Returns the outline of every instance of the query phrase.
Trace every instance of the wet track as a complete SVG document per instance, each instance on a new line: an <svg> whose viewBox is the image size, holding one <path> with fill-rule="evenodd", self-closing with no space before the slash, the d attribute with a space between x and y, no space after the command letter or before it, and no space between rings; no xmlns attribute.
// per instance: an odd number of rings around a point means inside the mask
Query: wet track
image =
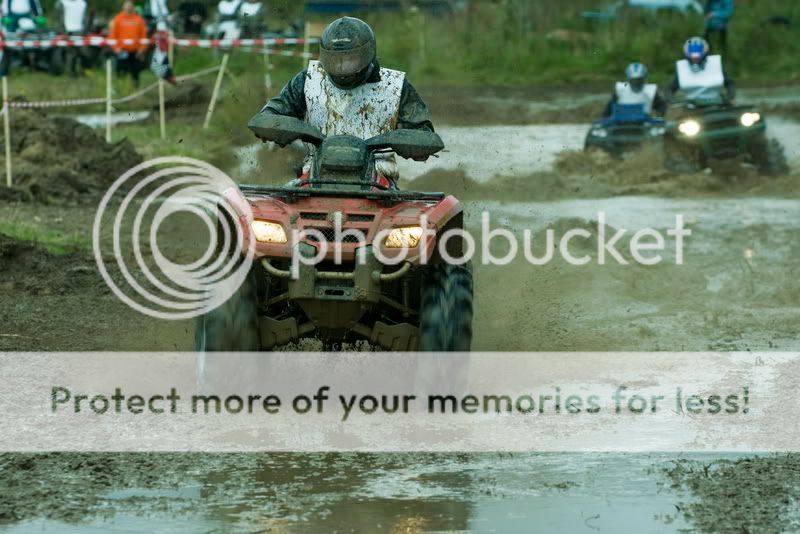
<svg viewBox="0 0 800 534"><path fill-rule="evenodd" d="M400 532L455 531L673 532L688 528L752 530L768 532L798 530L799 474L795 457L726 468L727 455L633 454L421 455L180 455L162 456L50 456L28 467L23 456L0 456L0 472L6 481L0 520L12 520L11 532L100 532L112 527L129 531L377 531ZM684 266L675 265L669 252L657 266L590 264L578 267L557 260L538 268L518 259L505 266L475 266L475 349L498 351L800 350L797 327L800 317L800 241L800 122L770 118L770 134L781 140L793 166L793 176L774 179L759 176L747 167L683 178L656 174L647 156L628 164L588 163L578 154L565 159L559 152L581 148L587 125L455 126L439 128L449 148L438 160L402 166L406 186L464 192L468 228L478 235L481 212L489 212L493 226L508 228L518 237L528 228L536 236L550 227L559 235L576 226L593 232L600 211L613 229L668 228L680 214L693 234L687 239ZM42 293L4 298L3 326L2 349L141 350L192 349L192 323L160 323L134 314L109 295ZM86 226L94 214L53 207L53 216ZM190 229L177 227L175 247L184 246ZM596 259L596 244L592 238L578 250ZM3 214L24 214L27 208L2 206ZM274 157L265 150L258 161L269 163ZM49 313L46 330L40 316Z"/></svg>

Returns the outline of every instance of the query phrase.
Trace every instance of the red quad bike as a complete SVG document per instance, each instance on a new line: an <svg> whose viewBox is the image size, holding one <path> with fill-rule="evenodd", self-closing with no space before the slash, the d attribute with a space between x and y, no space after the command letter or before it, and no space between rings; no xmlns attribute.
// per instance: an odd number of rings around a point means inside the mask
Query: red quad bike
<svg viewBox="0 0 800 534"><path fill-rule="evenodd" d="M445 147L437 133L417 130L397 130L366 140L350 136L324 137L318 129L298 119L258 113L247 126L261 139L285 146L298 139L317 146L308 178L284 187L241 185L237 202L249 202L254 220L240 217L238 223L222 216L223 224L239 224L246 246L255 238L255 260L247 281L222 305L200 317L197 330L198 351L261 351L309 337L321 339L326 350L336 348L340 343L366 339L372 346L394 351L468 351L471 345L473 284L471 266L450 264L441 257L462 258L462 234L458 231L437 247L439 237L449 230L463 228L463 208L456 198L440 193L401 191L375 181L376 152L393 152L402 157L422 160ZM292 261L293 255L314 258L323 241L329 251L318 263ZM402 263L390 262L404 244L409 253ZM340 247L341 259L336 262L335 245Z"/></svg>

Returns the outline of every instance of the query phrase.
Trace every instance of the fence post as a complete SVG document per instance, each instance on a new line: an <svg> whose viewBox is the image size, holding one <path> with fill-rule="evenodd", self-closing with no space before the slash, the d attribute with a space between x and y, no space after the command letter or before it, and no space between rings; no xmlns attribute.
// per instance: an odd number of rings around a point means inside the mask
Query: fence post
<svg viewBox="0 0 800 534"><path fill-rule="evenodd" d="M305 23L304 33L303 56L301 62L303 69L307 68L309 60L308 59L310 51L310 45L309 41L312 28L311 22L307 21Z"/></svg>
<svg viewBox="0 0 800 534"><path fill-rule="evenodd" d="M10 109L8 95L8 87L7 76L2 76L3 117L4 127L5 151L6 187L11 188L12 186L11 146L10 133Z"/></svg>
<svg viewBox="0 0 800 534"><path fill-rule="evenodd" d="M223 56L221 65L215 83L212 95L206 115L203 127L204 129L208 129L210 122L216 103L221 86L225 71L229 55L229 53L225 53Z"/></svg>
<svg viewBox="0 0 800 534"><path fill-rule="evenodd" d="M265 46L264 51L263 50L264 55L265 71L265 84L268 95L270 95L272 91L272 87L271 66L270 56L271 50Z"/></svg>
<svg viewBox="0 0 800 534"><path fill-rule="evenodd" d="M112 104L112 60L107 58L106 63L106 126L105 139L108 144L112 142L111 124Z"/></svg>
<svg viewBox="0 0 800 534"><path fill-rule="evenodd" d="M166 138L165 108L165 81L160 77L158 81L159 103L160 129L160 135L162 140Z"/></svg>
<svg viewBox="0 0 800 534"><path fill-rule="evenodd" d="M174 33L171 28L168 33L168 61L169 65L173 68L173 73L174 71Z"/></svg>

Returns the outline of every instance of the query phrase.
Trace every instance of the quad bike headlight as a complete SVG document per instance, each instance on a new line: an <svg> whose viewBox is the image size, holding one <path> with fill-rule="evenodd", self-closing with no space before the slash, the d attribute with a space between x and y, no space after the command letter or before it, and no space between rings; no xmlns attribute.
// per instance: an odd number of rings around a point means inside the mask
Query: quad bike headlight
<svg viewBox="0 0 800 534"><path fill-rule="evenodd" d="M423 234L423 229L419 226L410 226L408 227L402 227L393 229L384 241L384 245L388 248L413 248L417 246Z"/></svg>
<svg viewBox="0 0 800 534"><path fill-rule="evenodd" d="M759 121L761 118L760 114L756 112L747 112L741 115L740 120L741 124L746 127L750 127Z"/></svg>
<svg viewBox="0 0 800 534"><path fill-rule="evenodd" d="M608 134L607 130L604 128L595 128L591 130L591 135L600 138L605 138L609 135Z"/></svg>
<svg viewBox="0 0 800 534"><path fill-rule="evenodd" d="M274 222L258 220L254 220L252 223L252 229L257 241L267 243L283 244L288 242L286 232L281 224Z"/></svg>
<svg viewBox="0 0 800 534"><path fill-rule="evenodd" d="M691 119L680 123L678 128L681 133L689 137L693 137L699 134L701 130L701 124L695 120Z"/></svg>
<svg viewBox="0 0 800 534"><path fill-rule="evenodd" d="M653 136L660 136L664 134L666 129L662 126L655 126L650 129L650 135Z"/></svg>

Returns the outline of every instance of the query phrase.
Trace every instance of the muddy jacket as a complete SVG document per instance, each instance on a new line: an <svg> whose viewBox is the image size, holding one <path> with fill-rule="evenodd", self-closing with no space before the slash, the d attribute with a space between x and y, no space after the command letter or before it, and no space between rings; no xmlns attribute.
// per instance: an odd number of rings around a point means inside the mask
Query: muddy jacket
<svg viewBox="0 0 800 534"><path fill-rule="evenodd" d="M309 77L308 71L302 71L295 76L282 90L278 96L273 98L262 108L262 112L295 117L303 120L307 120L307 101L305 91L306 82ZM396 125L396 129L425 129L430 131L434 130L429 111L426 105L412 85L405 78L402 83L398 116ZM376 68L373 75L365 83L377 83L381 81L381 68Z"/></svg>
<svg viewBox="0 0 800 534"><path fill-rule="evenodd" d="M611 116L614 104L642 104L646 113L649 115L663 116L666 111L667 103L658 90L656 84L646 84L642 91L636 92L632 90L627 82L618 82L615 87L615 90L604 111L604 116L607 117Z"/></svg>

